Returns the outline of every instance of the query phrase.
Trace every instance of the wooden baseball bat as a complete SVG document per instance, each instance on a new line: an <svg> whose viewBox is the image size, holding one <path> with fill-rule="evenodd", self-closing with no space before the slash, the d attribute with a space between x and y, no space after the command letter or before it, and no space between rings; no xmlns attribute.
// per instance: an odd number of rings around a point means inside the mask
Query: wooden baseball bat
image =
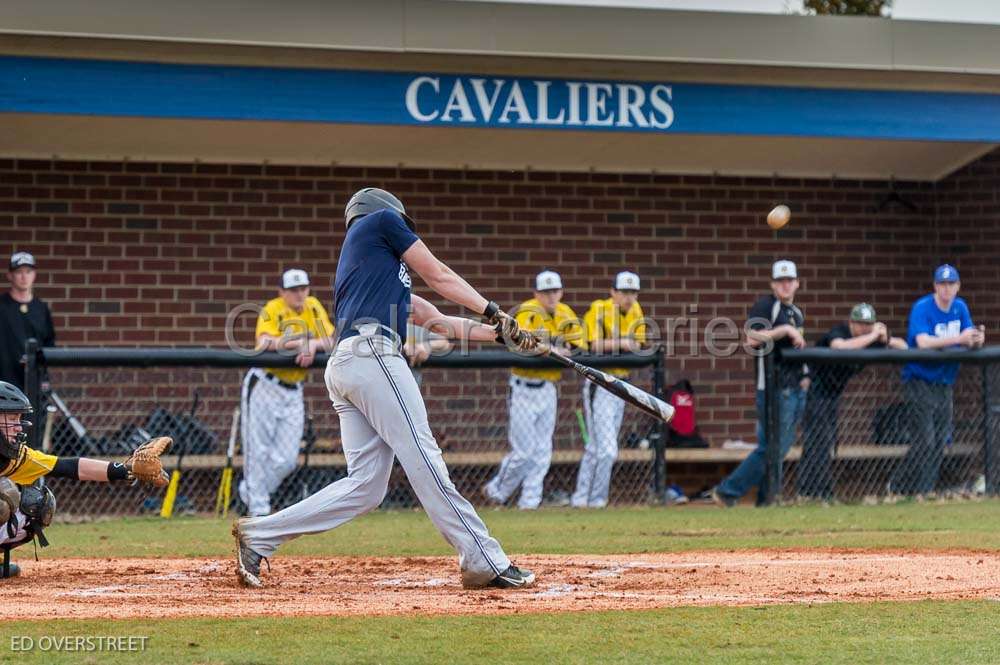
<svg viewBox="0 0 1000 665"><path fill-rule="evenodd" d="M68 421L74 434L79 438L81 443L90 455L95 455L99 454L99 449L98 442L94 440L84 426L69 409L65 403L55 391L53 390L48 392L47 396Z"/></svg>
<svg viewBox="0 0 1000 665"><path fill-rule="evenodd" d="M306 419L303 439L305 444L304 449L304 458L303 465L300 470L301 476L301 499L304 500L310 496L310 489L308 479L308 474L310 453L316 443L317 439L311 415L306 414Z"/></svg>
<svg viewBox="0 0 1000 665"><path fill-rule="evenodd" d="M172 472L166 492L162 504L160 514L161 518L170 519L173 517L174 509L181 478L181 467L184 455L189 444L187 440L189 437L190 430L194 423L193 419L198 406L200 397L198 389L195 389L194 396L187 427L180 438L182 442L178 455L177 464Z"/></svg>
<svg viewBox="0 0 1000 665"><path fill-rule="evenodd" d="M238 405L234 410L233 414L229 441L228 443L226 464L222 472L216 500L216 512L224 518L227 517L231 496L233 473L233 460L235 453L235 448L240 415L240 408Z"/></svg>
<svg viewBox="0 0 1000 665"><path fill-rule="evenodd" d="M52 442L52 434L54 423L54 415L57 410L55 406L49 404L45 406L46 416L46 420L43 433L42 444L42 452L46 454L51 454ZM45 479L43 475L37 481L40 487L45 487Z"/></svg>
<svg viewBox="0 0 1000 665"><path fill-rule="evenodd" d="M580 409L576 409L575 413L576 413L581 438L585 446L589 444L589 435L584 415Z"/></svg>
<svg viewBox="0 0 1000 665"><path fill-rule="evenodd" d="M576 371L587 379L597 384L627 402L666 423L670 422L674 415L674 408L670 405L654 396L626 382L600 370L583 365L570 358L554 352L548 344L539 340L538 347L541 352L557 362Z"/></svg>
<svg viewBox="0 0 1000 665"><path fill-rule="evenodd" d="M54 415L57 409L53 405L48 405L45 407L46 413L46 421L43 433L42 444L42 452L49 454L51 453L52 443L52 436L54 421Z"/></svg>

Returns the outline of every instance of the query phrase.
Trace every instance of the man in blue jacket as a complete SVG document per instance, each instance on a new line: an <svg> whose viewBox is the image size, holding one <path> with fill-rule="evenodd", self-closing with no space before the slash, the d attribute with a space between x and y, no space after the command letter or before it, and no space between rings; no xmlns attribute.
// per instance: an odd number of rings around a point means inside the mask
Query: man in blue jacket
<svg viewBox="0 0 1000 665"><path fill-rule="evenodd" d="M912 362L903 366L902 377L905 398L909 408L912 437L910 448L891 478L890 492L896 494L925 494L933 491L937 483L945 446L951 436L953 409L953 387L959 368L958 362ZM938 267L934 274L934 292L917 300L910 311L907 342L911 348L929 349L980 348L985 342L984 328L974 326L966 301L957 297L960 287L960 277L955 267L945 264Z"/></svg>

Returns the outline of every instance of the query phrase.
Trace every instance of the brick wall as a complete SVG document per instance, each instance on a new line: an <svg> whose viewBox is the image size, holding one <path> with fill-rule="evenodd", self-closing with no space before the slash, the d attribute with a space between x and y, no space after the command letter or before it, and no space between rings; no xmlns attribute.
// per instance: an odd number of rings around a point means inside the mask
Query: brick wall
<svg viewBox="0 0 1000 665"><path fill-rule="evenodd" d="M873 302L894 331L902 331L910 301L929 286L929 270L941 259L953 260L963 271L974 314L1000 320L1000 303L996 295L1000 153L995 153L938 184L896 183L897 190L920 208L915 214L897 205L877 208L890 185L874 181L588 173L518 172L286 166L0 160L0 253L22 248L34 252L41 264L38 293L52 304L61 345L222 345L226 313L243 302L260 302L274 295L277 276L285 266L302 266L315 277L317 295L327 303L343 230L341 212L348 195L363 185L383 186L399 195L418 220L427 245L490 297L510 306L530 296L531 277L546 266L563 273L567 301L581 315L593 298L605 297L612 276L621 269L636 270L645 282L640 303L665 331L667 318L694 314L701 329L717 315L742 320L751 301L768 290L769 265L777 256L797 260L803 284L799 300L807 316L809 337L816 337L859 300ZM729 437L752 438L751 365L747 357L713 358L702 349L692 357L687 325L681 325L668 367L672 377L688 376L699 390L699 416L704 431L717 445ZM762 223L765 213L777 203L788 203L795 213L792 225L776 233ZM247 337L252 321L244 318L238 332Z"/></svg>
<svg viewBox="0 0 1000 665"><path fill-rule="evenodd" d="M969 303L974 319L987 325L987 344L1000 344L1000 332L996 328L1000 320L1000 210L1000 149L958 171L935 185L935 196L937 203L937 240L934 259L937 263L948 261L958 267L962 278L962 295Z"/></svg>

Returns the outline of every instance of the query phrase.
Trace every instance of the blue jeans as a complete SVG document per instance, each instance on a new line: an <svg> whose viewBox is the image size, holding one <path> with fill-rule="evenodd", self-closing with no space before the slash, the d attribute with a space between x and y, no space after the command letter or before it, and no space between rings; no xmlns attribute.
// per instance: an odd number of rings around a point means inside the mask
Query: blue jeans
<svg viewBox="0 0 1000 665"><path fill-rule="evenodd" d="M757 390L756 395L756 407L758 419L757 428L758 445L728 477L719 484L717 490L719 494L727 498L738 499L742 497L754 486L760 488L765 477L766 441L764 426L766 420L764 390ZM805 392L796 387L783 389L780 394L779 408L780 426L780 455L782 460L788 452L795 439L797 425L801 416L805 399ZM764 496L758 493L758 504L762 503Z"/></svg>

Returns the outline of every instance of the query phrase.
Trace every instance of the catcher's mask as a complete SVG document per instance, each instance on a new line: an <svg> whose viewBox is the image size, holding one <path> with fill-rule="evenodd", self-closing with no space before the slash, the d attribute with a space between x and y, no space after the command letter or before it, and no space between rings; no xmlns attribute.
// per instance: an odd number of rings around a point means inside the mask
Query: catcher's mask
<svg viewBox="0 0 1000 665"><path fill-rule="evenodd" d="M36 525L42 528L50 526L56 509L56 499L51 490L46 486L41 486L37 483L21 489L20 511Z"/></svg>
<svg viewBox="0 0 1000 665"><path fill-rule="evenodd" d="M17 459L23 447L27 441L27 430L32 426L32 422L26 417L33 412L31 404L25 394L17 387L7 382L0 381L0 437L0 456L10 459ZM15 424L11 418L12 413L20 416Z"/></svg>
<svg viewBox="0 0 1000 665"><path fill-rule="evenodd" d="M345 207L345 219L348 229L355 218L386 209L393 210L401 216L411 230L415 230L415 222L406 212L402 203L396 196L385 190L369 187L357 191L350 199Z"/></svg>

